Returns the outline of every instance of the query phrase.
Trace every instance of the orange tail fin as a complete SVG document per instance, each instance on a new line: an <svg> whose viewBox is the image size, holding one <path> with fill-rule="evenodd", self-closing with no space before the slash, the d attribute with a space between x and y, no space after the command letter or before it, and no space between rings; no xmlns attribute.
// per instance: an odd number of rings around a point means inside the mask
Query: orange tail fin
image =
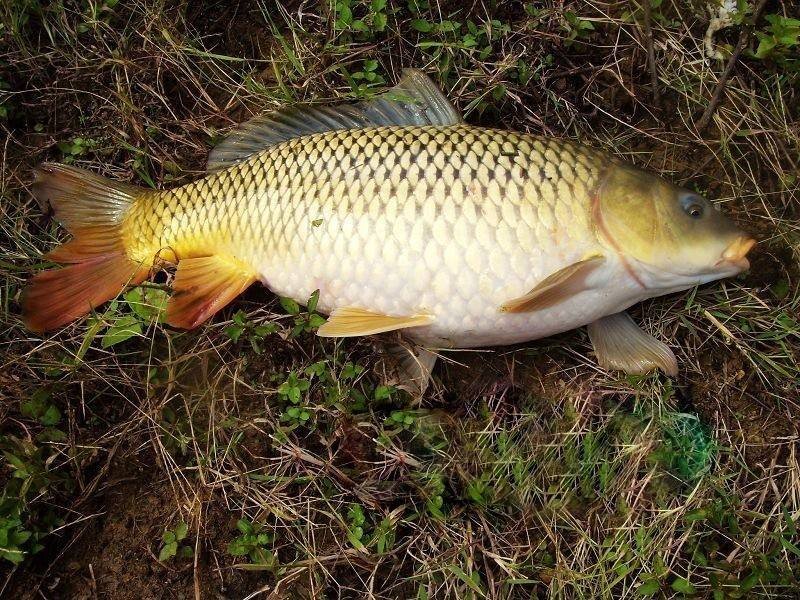
<svg viewBox="0 0 800 600"><path fill-rule="evenodd" d="M104 302L116 296L126 285L139 283L147 277L150 267L128 258L120 236L120 224L127 209L141 190L133 186L115 182L74 167L46 163L37 170L32 192L41 203L50 202L56 216L75 237L46 256L51 260L69 265L63 268L41 272L34 276L22 293L23 320L28 328L34 331L43 331L59 327L87 313Z"/></svg>

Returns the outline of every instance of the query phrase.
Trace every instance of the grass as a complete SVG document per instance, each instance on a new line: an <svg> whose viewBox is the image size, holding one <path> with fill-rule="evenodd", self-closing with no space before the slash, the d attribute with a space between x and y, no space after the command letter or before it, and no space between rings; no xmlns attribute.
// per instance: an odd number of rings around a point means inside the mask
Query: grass
<svg viewBox="0 0 800 600"><path fill-rule="evenodd" d="M343 0L328 3L208 2L191 9L166 1L40 3L34 0L11 0L0 7L1 246L0 425L0 597L271 597L480 598L795 597L800 565L800 469L797 425L800 334L798 278L798 37L790 2L770 1L706 131L695 129L749 13L742 10L712 39L723 60L704 58L704 36L712 14L702 3L667 0L650 4L657 90L649 72L643 9L637 2L438 3ZM634 317L676 350L682 370L678 377L625 377L596 368L584 332L573 332L519 347L453 354L435 370L436 386L419 404L386 383L372 340L334 342L313 336L319 317L256 288L196 332L173 331L159 323L168 280L127 292L87 320L42 337L25 332L18 318L18 293L44 252L65 236L27 193L34 165L58 159L145 186L172 186L200 177L208 150L233 124L258 111L296 102L328 102L365 97L386 87L406 65L431 73L470 122L569 137L602 147L712 197L760 240L750 274L643 304Z"/></svg>

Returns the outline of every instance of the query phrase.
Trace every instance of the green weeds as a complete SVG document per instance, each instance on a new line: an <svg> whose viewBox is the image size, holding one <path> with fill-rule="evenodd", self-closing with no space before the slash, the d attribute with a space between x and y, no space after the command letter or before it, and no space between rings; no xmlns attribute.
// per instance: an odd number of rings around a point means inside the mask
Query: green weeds
<svg viewBox="0 0 800 600"><path fill-rule="evenodd" d="M55 511L47 507L46 500L51 499L59 490L70 487L70 481L64 476L53 471L50 467L52 456L47 445L9 436L0 436L0 446L6 467L9 471L8 478L0 491L0 558L15 564L21 563L25 558L36 554L44 548L43 539L61 522ZM26 402L22 409L44 423L50 430L61 420L46 398L38 397ZM64 437L62 432L59 436L53 436L51 432L43 437Z"/></svg>
<svg viewBox="0 0 800 600"><path fill-rule="evenodd" d="M301 312L299 304L290 298L280 298L280 304L287 313L294 316L294 325L291 330L289 335L293 338L305 333L312 333L325 322L325 318L316 312L317 305L319 298L319 292L317 289L310 297L306 305L306 312Z"/></svg>
<svg viewBox="0 0 800 600"><path fill-rule="evenodd" d="M594 26L592 22L581 18L572 11L565 11L563 16L564 20L564 29L566 33L565 45L569 46L578 41L586 41L594 30Z"/></svg>
<svg viewBox="0 0 800 600"><path fill-rule="evenodd" d="M369 0L368 2L356 0L338 0L335 2L333 27L339 33L359 41L368 41L374 39L386 30L388 18L387 0Z"/></svg>
<svg viewBox="0 0 800 600"><path fill-rule="evenodd" d="M69 164L75 161L75 159L81 157L97 147L99 144L98 140L80 137L76 137L68 142L58 142L58 149L63 153L62 162Z"/></svg>
<svg viewBox="0 0 800 600"><path fill-rule="evenodd" d="M754 57L760 59L771 59L783 68L788 70L797 71L800 66L800 61L798 57L798 46L800 46L800 19L788 18L778 14L769 14L764 17L768 24L764 31L754 32L758 40L758 45L754 53Z"/></svg>
<svg viewBox="0 0 800 600"><path fill-rule="evenodd" d="M246 313L240 309L233 316L233 324L227 327L225 331L227 335L233 342L237 342L246 340L249 344L253 352L260 355L264 350L264 342L266 338L278 331L278 326L273 323L257 324L249 320Z"/></svg>
<svg viewBox="0 0 800 600"><path fill-rule="evenodd" d="M165 530L162 536L162 545L159 554L159 560L163 562L176 557L184 559L193 557L194 553L192 547L183 543L186 539L188 532L188 524L182 521L172 530Z"/></svg>
<svg viewBox="0 0 800 600"><path fill-rule="evenodd" d="M165 290L158 288L140 286L125 292L122 297L123 302L114 301L109 304L108 308L103 314L100 328L102 332L101 343L102 348L109 348L135 337L142 337L145 330L156 323L160 323L162 318L165 313L168 296Z"/></svg>
<svg viewBox="0 0 800 600"><path fill-rule="evenodd" d="M238 519L236 526L241 534L228 544L228 553L235 557L246 557L250 560L249 565L257 568L271 570L277 566L277 559L269 547L273 541L273 537L264 526L258 523L254 523L246 519Z"/></svg>

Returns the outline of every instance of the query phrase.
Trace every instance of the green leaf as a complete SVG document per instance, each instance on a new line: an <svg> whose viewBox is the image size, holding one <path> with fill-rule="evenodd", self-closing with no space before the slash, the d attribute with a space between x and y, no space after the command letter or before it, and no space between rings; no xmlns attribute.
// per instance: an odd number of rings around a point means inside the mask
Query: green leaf
<svg viewBox="0 0 800 600"><path fill-rule="evenodd" d="M687 579L678 577L674 580L671 585L672 589L677 592L686 595L690 595L695 593L695 588Z"/></svg>
<svg viewBox="0 0 800 600"><path fill-rule="evenodd" d="M316 313L309 316L308 324L312 329L316 329L323 325L326 321L325 317Z"/></svg>
<svg viewBox="0 0 800 600"><path fill-rule="evenodd" d="M228 327L225 331L228 336L232 341L237 342L246 328L242 325L235 324Z"/></svg>
<svg viewBox="0 0 800 600"><path fill-rule="evenodd" d="M8 560L14 564L20 564L24 559L24 554L21 550L9 549L0 550L0 557L4 558Z"/></svg>
<svg viewBox="0 0 800 600"><path fill-rule="evenodd" d="M787 279L781 279L775 283L772 287L772 291L775 296L778 300L782 300L786 298L789 294L790 290L790 285Z"/></svg>
<svg viewBox="0 0 800 600"><path fill-rule="evenodd" d="M375 388L374 396L375 400L381 400L390 399L393 389L391 386L386 386L382 385Z"/></svg>
<svg viewBox="0 0 800 600"><path fill-rule="evenodd" d="M21 413L28 418L37 419L41 418L47 409L49 398L50 400L51 395L50 391L44 388L40 388L34 392L29 400L21 404Z"/></svg>
<svg viewBox="0 0 800 600"><path fill-rule="evenodd" d="M352 525L360 526L365 523L365 516L362 508L359 504L355 504L351 506L348 512L348 518Z"/></svg>
<svg viewBox="0 0 800 600"><path fill-rule="evenodd" d="M25 543L31 536L33 532L23 530L21 531L17 531L12 534L12 544L18 547Z"/></svg>
<svg viewBox="0 0 800 600"><path fill-rule="evenodd" d="M186 538L188 531L188 523L181 521L175 530L175 536L178 542Z"/></svg>
<svg viewBox="0 0 800 600"><path fill-rule="evenodd" d="M319 298L319 289L316 289L311 295L309 299L307 304L307 308L308 312L313 313L316 309L318 304Z"/></svg>
<svg viewBox="0 0 800 600"><path fill-rule="evenodd" d="M260 325L253 328L253 335L263 338L277 331L277 326L271 323L267 323L269 324Z"/></svg>
<svg viewBox="0 0 800 600"><path fill-rule="evenodd" d="M243 556L248 554L249 550L249 545L245 543L242 539L238 538L228 544L228 553L233 556Z"/></svg>
<svg viewBox="0 0 800 600"><path fill-rule="evenodd" d="M124 298L133 312L145 322L150 322L158 319L166 309L169 296L165 290L140 286L132 289L124 294Z"/></svg>
<svg viewBox="0 0 800 600"><path fill-rule="evenodd" d="M287 398L294 404L300 403L301 395L301 390L297 387L293 387L288 389Z"/></svg>
<svg viewBox="0 0 800 600"><path fill-rule="evenodd" d="M704 507L687 512L683 519L688 522L701 521L707 519L707 511Z"/></svg>
<svg viewBox="0 0 800 600"><path fill-rule="evenodd" d="M169 530L166 530L162 535L162 541L166 544L172 543L176 541L176 536L174 532Z"/></svg>
<svg viewBox="0 0 800 600"><path fill-rule="evenodd" d="M285 297L280 297L280 303L284 310L288 313L292 315L296 315L300 313L300 308L297 302L291 298Z"/></svg>
<svg viewBox="0 0 800 600"><path fill-rule="evenodd" d="M18 457L10 452L4 451L4 455L11 465L18 471L23 471L27 472L27 467L23 460Z"/></svg>
<svg viewBox="0 0 800 600"><path fill-rule="evenodd" d="M651 597L655 595L660 589L660 582L656 579L650 579L637 587L636 594L644 597Z"/></svg>
<svg viewBox="0 0 800 600"><path fill-rule="evenodd" d="M413 19L411 22L411 26L418 31L423 33L427 33L434 29L434 25L426 20L420 19Z"/></svg>
<svg viewBox="0 0 800 600"><path fill-rule="evenodd" d="M135 336L142 334L142 327L140 321L136 319L133 315L125 315L118 318L114 324L106 330L102 338L101 346L105 349L125 341Z"/></svg>
<svg viewBox="0 0 800 600"><path fill-rule="evenodd" d="M787 508L783 505L782 511L786 525L786 531L790 536L794 536L797 534L797 530L796 525L789 512Z"/></svg>
<svg viewBox="0 0 800 600"><path fill-rule="evenodd" d="M767 57L776 46L776 42L773 38L767 37L762 37L755 53L755 57L761 59Z"/></svg>
<svg viewBox="0 0 800 600"><path fill-rule="evenodd" d="M748 592L758 584L760 580L760 574L758 571L754 571L739 583L739 590L743 592Z"/></svg>
<svg viewBox="0 0 800 600"><path fill-rule="evenodd" d="M177 551L177 542L170 542L163 546L159 554L159 561L164 561L169 559L175 556Z"/></svg>
<svg viewBox="0 0 800 600"><path fill-rule="evenodd" d="M472 577L468 576L460 567L454 564L449 564L451 565L447 565L447 569L455 575L459 579L469 586L472 590L479 594L483 595L483 591L481 587L477 581ZM473 574L477 576L477 573Z"/></svg>
<svg viewBox="0 0 800 600"><path fill-rule="evenodd" d="M253 534L255 530L252 524L246 519L239 519L236 525L237 529L244 534Z"/></svg>
<svg viewBox="0 0 800 600"><path fill-rule="evenodd" d="M340 29L346 28L352 21L352 12L350 8L349 3L343 2L337 2L336 6L337 18L337 22Z"/></svg>
<svg viewBox="0 0 800 600"><path fill-rule="evenodd" d="M783 548L799 557L800 557L800 548L799 548L781 535L780 541Z"/></svg>
<svg viewBox="0 0 800 600"><path fill-rule="evenodd" d="M60 422L61 418L61 414L58 408L54 405L50 405L42 416L41 415L40 422L44 425L50 427L55 425Z"/></svg>

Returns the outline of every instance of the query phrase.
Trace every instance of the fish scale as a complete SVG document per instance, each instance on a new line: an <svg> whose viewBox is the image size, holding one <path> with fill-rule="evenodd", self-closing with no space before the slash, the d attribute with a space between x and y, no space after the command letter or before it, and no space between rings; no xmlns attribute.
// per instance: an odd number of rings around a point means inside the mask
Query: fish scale
<svg viewBox="0 0 800 600"><path fill-rule="evenodd" d="M433 314L435 323L414 333L429 343L464 346L506 342L530 335L529 316L499 314L502 301L524 294L539 279L592 251L597 246L589 217L592 193L609 158L596 151L570 142L458 124L446 127L389 127L333 131L292 139L268 148L245 161L206 178L169 191L150 193L138 199L125 219L125 230L136 234L123 238L131 255L143 262L168 248L177 260L215 253L227 255L252 267L274 292L303 301L316 289L320 289L319 309L328 312L343 306L354 306L389 315Z"/></svg>

